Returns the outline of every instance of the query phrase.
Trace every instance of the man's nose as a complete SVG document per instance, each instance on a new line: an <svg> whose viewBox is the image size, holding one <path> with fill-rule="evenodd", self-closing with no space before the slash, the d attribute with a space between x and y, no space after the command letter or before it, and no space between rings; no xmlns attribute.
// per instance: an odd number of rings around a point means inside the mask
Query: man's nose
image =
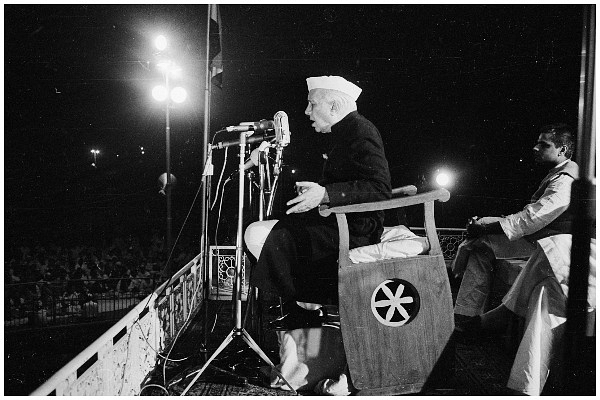
<svg viewBox="0 0 600 400"><path fill-rule="evenodd" d="M305 110L305 115L308 115L306 116L310 115L311 110L310 109L310 105L308 105Z"/></svg>

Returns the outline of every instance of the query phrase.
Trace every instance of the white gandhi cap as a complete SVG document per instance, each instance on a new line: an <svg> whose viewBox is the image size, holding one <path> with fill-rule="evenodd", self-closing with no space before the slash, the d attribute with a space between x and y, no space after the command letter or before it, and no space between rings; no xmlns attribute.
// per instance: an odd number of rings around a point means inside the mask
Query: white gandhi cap
<svg viewBox="0 0 600 400"><path fill-rule="evenodd" d="M355 101L357 100L362 91L363 90L356 85L339 76L321 76L319 77L311 77L306 79L309 91L313 89L330 89L337 90L344 93L348 95Z"/></svg>

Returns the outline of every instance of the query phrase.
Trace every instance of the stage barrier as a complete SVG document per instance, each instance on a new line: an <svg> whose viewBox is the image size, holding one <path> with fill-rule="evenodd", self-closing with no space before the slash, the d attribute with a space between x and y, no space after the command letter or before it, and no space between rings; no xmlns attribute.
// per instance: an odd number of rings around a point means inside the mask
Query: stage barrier
<svg viewBox="0 0 600 400"><path fill-rule="evenodd" d="M180 329L185 329L187 325L194 317L204 302L203 274L199 254L175 274L170 284L164 283L150 295L143 299L129 312L106 332L34 391L30 395L82 395L123 396L138 395L146 377L157 365L158 353L168 348ZM231 261L231 248L211 246L211 265L210 274L221 287L226 289L230 278L230 270L235 267L235 260ZM464 229L438 228L438 234L445 260L452 259L458 245L464 237ZM225 292L215 293L217 285L210 286L210 298L224 299ZM247 282L244 278L242 288L247 289ZM411 228L419 235L419 228Z"/></svg>
<svg viewBox="0 0 600 400"><path fill-rule="evenodd" d="M210 246L209 269L210 273L209 278L210 292L209 299L214 300L230 300L233 292L235 271L236 246ZM242 260L242 264L241 268L242 274L241 286L242 296L242 301L246 300L249 285L245 268L248 263L248 259L245 255Z"/></svg>
<svg viewBox="0 0 600 400"><path fill-rule="evenodd" d="M139 303L127 314L106 332L32 393L31 395L129 396L138 395L144 380L157 364L158 353L168 348L180 329L184 329L188 322L192 320L204 301L203 277L199 254L173 276L170 282L166 282Z"/></svg>

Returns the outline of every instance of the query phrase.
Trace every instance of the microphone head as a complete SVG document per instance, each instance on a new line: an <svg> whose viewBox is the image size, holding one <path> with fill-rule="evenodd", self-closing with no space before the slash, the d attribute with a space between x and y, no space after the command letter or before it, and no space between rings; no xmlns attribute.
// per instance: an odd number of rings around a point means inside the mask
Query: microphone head
<svg viewBox="0 0 600 400"><path fill-rule="evenodd" d="M269 121L269 120L264 119L255 123L255 131L263 131L272 130L274 129L274 125L273 121Z"/></svg>
<svg viewBox="0 0 600 400"><path fill-rule="evenodd" d="M244 130L249 131L262 132L274 129L274 125L273 121L269 121L265 119L255 122L242 122L238 125L241 127L248 127Z"/></svg>
<svg viewBox="0 0 600 400"><path fill-rule="evenodd" d="M283 111L278 111L274 117L274 123L275 127L276 141L279 145L283 147L287 146L290 142L290 136L291 134L289 128L288 115Z"/></svg>

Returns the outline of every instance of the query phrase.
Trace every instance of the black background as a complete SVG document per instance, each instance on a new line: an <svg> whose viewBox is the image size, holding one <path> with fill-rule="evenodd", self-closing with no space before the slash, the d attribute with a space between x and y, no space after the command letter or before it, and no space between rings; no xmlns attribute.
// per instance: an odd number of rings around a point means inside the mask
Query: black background
<svg viewBox="0 0 600 400"><path fill-rule="evenodd" d="M567 5L222 5L223 88L213 88L210 140L220 127L263 118L270 119L281 109L289 115L292 138L284 153L285 167L275 207L283 211L294 180L318 180L324 138L313 131L305 114L307 76L342 75L364 89L358 101L359 112L376 124L384 139L394 185L415 184L423 190L431 187L434 170L446 166L456 174L451 200L435 209L438 227L463 227L467 216L512 213L525 204L546 172L533 164L531 152L540 125L561 121L577 126L581 45L582 6ZM164 229L165 198L158 194L157 177L165 171L165 109L151 100L151 87L162 79L154 67L152 39L161 32L172 42L172 56L182 67L182 84L189 90L190 100L171 111L171 170L178 180L173 192L174 231L179 231L199 189L202 171L206 16L206 5L5 5L4 78L4 177L5 239L79 240L106 239L116 234L148 232L151 228ZM238 190L231 184L226 187L222 217L224 233L232 229ZM183 233L195 239L200 230L199 203L195 203ZM223 165L224 150L215 151L214 188ZM238 163L233 149L225 166L227 176ZM101 149L95 168L90 149ZM234 138L223 134L218 140Z"/></svg>

